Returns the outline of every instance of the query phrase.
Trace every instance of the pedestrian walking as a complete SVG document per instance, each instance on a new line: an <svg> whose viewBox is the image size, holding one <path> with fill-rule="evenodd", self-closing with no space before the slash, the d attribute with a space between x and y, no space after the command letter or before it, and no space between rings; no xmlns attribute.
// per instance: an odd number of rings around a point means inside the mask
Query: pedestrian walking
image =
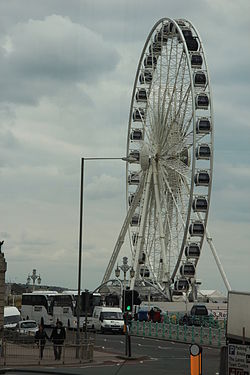
<svg viewBox="0 0 250 375"><path fill-rule="evenodd" d="M149 321L152 321L153 323L154 319L155 312L153 308L154 307L152 307L148 314L149 316Z"/></svg>
<svg viewBox="0 0 250 375"><path fill-rule="evenodd" d="M46 339L50 340L49 339L49 338L45 330L44 331L44 327L41 323L39 326L39 330L35 333L35 341L39 347L39 355L40 359L43 359L43 355L44 349L46 343Z"/></svg>
<svg viewBox="0 0 250 375"><path fill-rule="evenodd" d="M66 337L66 332L64 327L63 326L61 321L57 321L56 323L56 327L53 328L50 338L52 340L53 344L55 360L60 360L61 358L62 348L64 341Z"/></svg>

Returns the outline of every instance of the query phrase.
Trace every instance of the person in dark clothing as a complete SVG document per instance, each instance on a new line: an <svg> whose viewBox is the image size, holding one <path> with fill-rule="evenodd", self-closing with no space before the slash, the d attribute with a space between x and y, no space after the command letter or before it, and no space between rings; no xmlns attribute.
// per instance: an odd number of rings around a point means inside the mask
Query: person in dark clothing
<svg viewBox="0 0 250 375"><path fill-rule="evenodd" d="M66 337L66 333L65 329L62 325L62 323L61 321L57 321L56 323L56 327L53 328L50 338L51 339L53 343L55 360L60 360L61 358L62 347L65 339Z"/></svg>
<svg viewBox="0 0 250 375"><path fill-rule="evenodd" d="M43 357L43 353L46 341L46 339L50 339L49 338L42 324L39 325L39 330L36 332L35 337L35 341L39 347L39 356L41 360Z"/></svg>
<svg viewBox="0 0 250 375"><path fill-rule="evenodd" d="M153 323L154 319L155 312L153 308L152 307L148 314L149 316L149 321L152 321Z"/></svg>

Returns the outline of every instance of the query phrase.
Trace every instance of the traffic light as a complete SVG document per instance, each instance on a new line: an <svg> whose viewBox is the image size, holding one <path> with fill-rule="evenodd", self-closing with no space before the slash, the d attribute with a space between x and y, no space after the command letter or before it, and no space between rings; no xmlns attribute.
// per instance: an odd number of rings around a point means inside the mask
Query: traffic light
<svg viewBox="0 0 250 375"><path fill-rule="evenodd" d="M137 290L132 291L134 292L133 299L133 305L139 305L141 304L141 300L139 296L139 294Z"/></svg>
<svg viewBox="0 0 250 375"><path fill-rule="evenodd" d="M88 312L89 306L90 292L87 290L85 290L85 291L81 293L81 310L83 314L84 314L87 309Z"/></svg>
<svg viewBox="0 0 250 375"><path fill-rule="evenodd" d="M141 301L141 300L139 297L139 293L135 290L126 290L125 293L125 297L124 310L129 312L133 310L133 305L140 305Z"/></svg>
<svg viewBox="0 0 250 375"><path fill-rule="evenodd" d="M124 305L124 311L131 311L132 309L132 290L125 290L124 297L125 298Z"/></svg>

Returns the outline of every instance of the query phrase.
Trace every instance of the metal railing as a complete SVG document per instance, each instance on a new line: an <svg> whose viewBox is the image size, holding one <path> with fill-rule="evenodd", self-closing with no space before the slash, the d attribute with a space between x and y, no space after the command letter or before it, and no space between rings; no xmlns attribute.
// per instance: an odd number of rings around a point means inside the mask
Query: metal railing
<svg viewBox="0 0 250 375"><path fill-rule="evenodd" d="M90 340L83 341L78 345L71 343L66 343L62 345L57 345L56 349L53 343L47 342L44 347L39 343L37 344L22 340L14 340L10 341L4 340L0 348L0 365L6 366L11 365L39 365L66 364L73 364L89 362L93 361L94 343Z"/></svg>
<svg viewBox="0 0 250 375"><path fill-rule="evenodd" d="M132 321L130 328L130 334L134 336L141 336L151 338L155 338L186 343L196 343L202 345L217 347L219 348L225 344L225 328L217 327L219 328L214 328L210 326L206 327L201 325L202 326L192 326L176 324L172 324L171 321L167 322L158 323L154 323L150 321Z"/></svg>

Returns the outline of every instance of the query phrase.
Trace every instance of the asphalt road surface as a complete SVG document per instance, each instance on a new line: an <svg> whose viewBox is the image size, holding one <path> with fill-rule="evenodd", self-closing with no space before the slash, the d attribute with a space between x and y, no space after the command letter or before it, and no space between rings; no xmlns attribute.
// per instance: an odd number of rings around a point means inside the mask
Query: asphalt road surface
<svg viewBox="0 0 250 375"><path fill-rule="evenodd" d="M132 357L138 357L138 360L129 362L123 365L124 369L120 369L119 374L131 374L132 365L136 367L143 374L156 374L185 375L190 374L190 364L189 345L165 341L161 340L131 337L132 344L131 348ZM107 335L96 335L96 347L97 347L103 350L115 353L125 353L125 336ZM219 373L220 350L209 348L203 348L203 373L207 375L215 375ZM136 373L135 368L132 373Z"/></svg>

